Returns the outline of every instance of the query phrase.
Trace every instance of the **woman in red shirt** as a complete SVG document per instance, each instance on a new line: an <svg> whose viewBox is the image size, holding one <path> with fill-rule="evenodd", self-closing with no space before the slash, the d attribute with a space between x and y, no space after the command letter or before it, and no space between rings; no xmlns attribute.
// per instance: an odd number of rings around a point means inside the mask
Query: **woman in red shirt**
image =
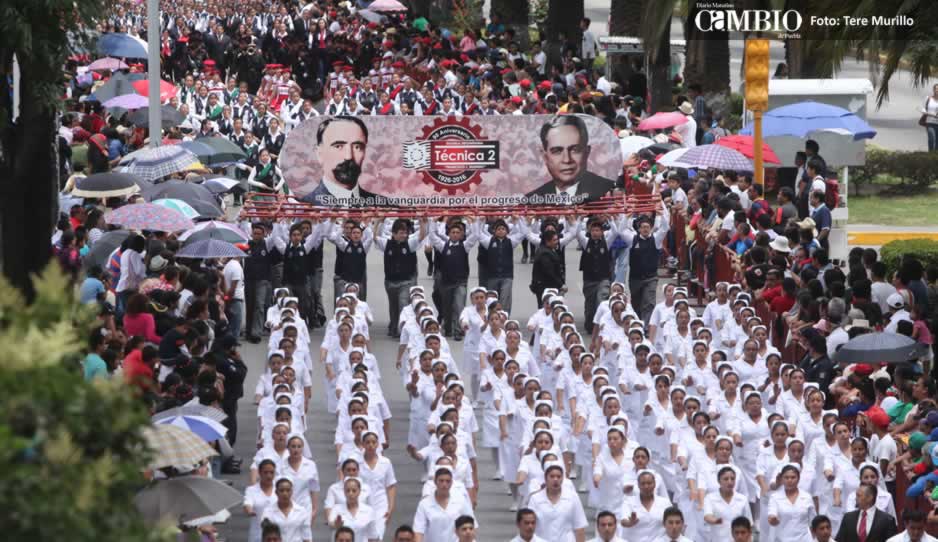
<svg viewBox="0 0 938 542"><path fill-rule="evenodd" d="M123 320L123 326L126 334L130 336L141 336L148 342L159 344L162 338L156 333L156 326L154 318L147 310L147 306L149 299L146 295L139 293L135 293L128 300Z"/></svg>

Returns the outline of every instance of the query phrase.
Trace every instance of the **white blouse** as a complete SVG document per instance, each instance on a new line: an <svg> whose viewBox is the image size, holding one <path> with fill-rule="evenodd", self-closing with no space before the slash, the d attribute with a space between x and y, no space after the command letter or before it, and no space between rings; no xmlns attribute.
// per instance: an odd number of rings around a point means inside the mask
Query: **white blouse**
<svg viewBox="0 0 938 542"><path fill-rule="evenodd" d="M620 521L619 535L627 540L642 541L648 541L665 534L662 518L665 510L672 505L671 501L665 497L655 496L650 509L646 509L641 502L640 497L637 495L626 500L619 515ZM632 527L621 527L621 521L629 519L633 512L637 515L638 523Z"/></svg>
<svg viewBox="0 0 938 542"><path fill-rule="evenodd" d="M311 497L311 493L320 491L320 486L317 467L314 461L303 457L300 465L298 469L294 470L290 464L289 459L285 459L281 461L278 467L278 474L290 478L293 482L293 496L295 503L310 510L312 506Z"/></svg>
<svg viewBox="0 0 938 542"><path fill-rule="evenodd" d="M719 492L707 494L704 499L703 516L712 515L721 519L722 523L714 525L707 523L706 528L709 533L709 541L714 542L728 541L733 539L731 524L736 517L744 517L752 521L749 499L738 492L734 492L728 503Z"/></svg>
<svg viewBox="0 0 938 542"><path fill-rule="evenodd" d="M268 507L275 506L277 498L275 489L272 486L270 495L264 494L259 483L247 487L245 490L244 506L248 506L252 509L254 514L251 519L248 542L261 542L261 519L265 511Z"/></svg>
<svg viewBox="0 0 938 542"><path fill-rule="evenodd" d="M309 509L300 506L294 503L286 516L274 502L266 508L262 517L261 522L265 519L269 520L280 527L282 542L311 542L312 538L311 529L311 513Z"/></svg>
<svg viewBox="0 0 938 542"><path fill-rule="evenodd" d="M813 538L810 531L810 524L816 513L813 500L810 494L800 490L795 500L792 503L784 492L770 496L768 512L769 517L777 517L781 523L772 529L778 542L812 542Z"/></svg>
<svg viewBox="0 0 938 542"><path fill-rule="evenodd" d="M377 518L375 510L368 505L360 503L356 512L354 515L349 511L345 503L337 505L330 510L329 521L331 525L337 517L341 516L343 526L351 528L354 532L354 540L365 542L371 540L379 540L380 537L377 525Z"/></svg>
<svg viewBox="0 0 938 542"><path fill-rule="evenodd" d="M534 511L537 517L537 525L535 533L543 538L557 542L575 542L574 530L587 528L588 522L581 502L578 495L573 492L568 492L562 489L558 501L554 504L548 499L546 490L536 492L529 498L528 507Z"/></svg>
<svg viewBox="0 0 938 542"><path fill-rule="evenodd" d="M414 519L413 527L415 532L423 534L425 542L458 542L454 526L456 519L464 515L474 517L473 509L470 502L456 494L451 494L449 500L445 508L438 503L434 495L423 498L418 505Z"/></svg>

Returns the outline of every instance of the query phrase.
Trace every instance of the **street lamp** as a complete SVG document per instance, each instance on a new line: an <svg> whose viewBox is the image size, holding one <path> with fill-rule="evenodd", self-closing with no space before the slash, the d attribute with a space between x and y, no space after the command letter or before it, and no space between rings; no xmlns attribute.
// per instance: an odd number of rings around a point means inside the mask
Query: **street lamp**
<svg viewBox="0 0 938 542"><path fill-rule="evenodd" d="M755 184L764 185L763 152L762 123L762 115L768 108L769 56L769 39L748 39L745 43L745 95L746 107L753 112L754 117L753 130L753 156L755 179Z"/></svg>

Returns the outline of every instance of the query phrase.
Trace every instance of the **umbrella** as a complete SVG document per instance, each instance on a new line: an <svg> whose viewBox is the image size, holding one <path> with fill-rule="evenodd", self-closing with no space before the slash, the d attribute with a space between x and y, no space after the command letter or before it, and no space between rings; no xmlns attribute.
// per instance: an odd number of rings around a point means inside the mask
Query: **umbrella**
<svg viewBox="0 0 938 542"><path fill-rule="evenodd" d="M214 194L222 194L228 192L241 183L238 180L225 177L216 177L207 179L201 184Z"/></svg>
<svg viewBox="0 0 938 542"><path fill-rule="evenodd" d="M203 160L203 163L211 167L219 167L223 164L229 164L246 160L247 156L241 147L225 137L220 137L215 136L198 138L194 141L203 144L212 149L212 153L207 161Z"/></svg>
<svg viewBox="0 0 938 542"><path fill-rule="evenodd" d="M680 162L687 164L691 167L741 171L753 171L753 166L749 159L738 151L719 145L712 144L699 146L690 149L680 157Z"/></svg>
<svg viewBox="0 0 938 542"><path fill-rule="evenodd" d="M109 172L90 175L76 180L76 184L71 195L89 198L102 198L126 196L136 193L140 191L136 176L126 173Z"/></svg>
<svg viewBox="0 0 938 542"><path fill-rule="evenodd" d="M158 480L137 494L134 499L134 504L143 517L149 521L155 522L168 518L179 524L207 516L211 516L242 503L244 499L240 492L217 480L199 476L184 476L173 478Z"/></svg>
<svg viewBox="0 0 938 542"><path fill-rule="evenodd" d="M176 256L180 258L205 259L240 257L245 257L248 255L231 243L215 239L205 239L189 243L177 252Z"/></svg>
<svg viewBox="0 0 938 542"><path fill-rule="evenodd" d="M752 136L744 135L731 135L722 137L714 143L718 145L724 146L738 151L750 159L754 159L754 142ZM768 163L781 164L781 162L772 148L767 143L763 142L763 160Z"/></svg>
<svg viewBox="0 0 938 542"><path fill-rule="evenodd" d="M93 61L87 68L92 71L103 71L107 70L114 71L128 68L128 65L119 59L110 57L106 57Z"/></svg>
<svg viewBox="0 0 938 542"><path fill-rule="evenodd" d="M398 12L407 11L407 7L397 0L376 0L369 5L367 9L374 12Z"/></svg>
<svg viewBox="0 0 938 542"><path fill-rule="evenodd" d="M657 163L668 167L688 168L693 167L681 161L681 159L690 149L681 147L668 152L657 161Z"/></svg>
<svg viewBox="0 0 938 542"><path fill-rule="evenodd" d="M124 167L123 171L136 174L144 180L155 180L183 170L199 161L196 155L184 148L177 146L161 146L159 147L150 147L136 151L125 156L120 162Z"/></svg>
<svg viewBox="0 0 938 542"><path fill-rule="evenodd" d="M789 135L797 137L806 137L810 132L834 130L853 135L854 140L875 138L876 132L867 122L844 108L812 101L806 101L780 107L766 112L763 116L763 136L768 137ZM750 123L739 134L751 135L754 127Z"/></svg>
<svg viewBox="0 0 938 542"><path fill-rule="evenodd" d="M155 184L150 188L144 192L144 197L149 200L165 198L171 198L180 199L189 203L193 200L203 200L210 201L214 199L214 194L204 185L176 179Z"/></svg>
<svg viewBox="0 0 938 542"><path fill-rule="evenodd" d="M642 136L633 136L622 137L619 141L623 159L627 158L641 149L655 143L652 139Z"/></svg>
<svg viewBox="0 0 938 542"><path fill-rule="evenodd" d="M131 232L124 230L115 230L103 234L92 245L89 252L83 258L83 266L87 269L95 265L99 265L105 267L110 256L123 242L129 236Z"/></svg>
<svg viewBox="0 0 938 542"><path fill-rule="evenodd" d="M219 422L205 417L190 415L181 415L177 416L164 418L153 422L160 425L172 425L186 429L194 433L207 442L212 442L224 438L227 432L227 428Z"/></svg>
<svg viewBox="0 0 938 542"><path fill-rule="evenodd" d="M138 230L147 230L167 232L183 231L193 227L193 222L179 211L151 203L138 203L136 204L126 205L115 210L106 217L107 223L123 225L125 229Z"/></svg>
<svg viewBox="0 0 938 542"><path fill-rule="evenodd" d="M123 72L118 72L110 77L106 82L89 96L89 100L104 102L114 97L129 94L137 94L128 75Z"/></svg>
<svg viewBox="0 0 938 542"><path fill-rule="evenodd" d="M219 422L223 422L227 417L223 410L205 405L193 404L173 408L155 414L151 418L154 422L168 418L179 416L192 415L207 418Z"/></svg>
<svg viewBox="0 0 938 542"><path fill-rule="evenodd" d="M194 153L202 163L207 165L210 158L213 152L212 148L200 142L194 141L184 141L178 144L179 146L187 149Z"/></svg>
<svg viewBox="0 0 938 542"><path fill-rule="evenodd" d="M199 212L186 202L178 199L165 198L152 201L152 204L159 205L167 208L176 210L188 218L193 219L199 217Z"/></svg>
<svg viewBox="0 0 938 542"><path fill-rule="evenodd" d="M356 13L363 19L368 22L381 24L388 19L384 16L379 14L369 9L359 9Z"/></svg>
<svg viewBox="0 0 938 542"><path fill-rule="evenodd" d="M198 212L200 219L213 218L222 218L225 212L213 201L208 201L200 199L187 202Z"/></svg>
<svg viewBox="0 0 938 542"><path fill-rule="evenodd" d="M138 94L123 94L109 99L102 104L105 107L111 109L117 108L124 109L138 109L146 106L149 99Z"/></svg>
<svg viewBox="0 0 938 542"><path fill-rule="evenodd" d="M248 237L246 233L235 225L229 223L218 221L206 221L198 224L193 228L185 232L178 237L179 240L186 242L200 234L213 233L213 237L206 237L216 239L225 240L232 243L240 243L248 241ZM217 238L214 234L220 235Z"/></svg>
<svg viewBox="0 0 938 542"><path fill-rule="evenodd" d="M175 96L178 91L175 85L162 79L159 84L160 97L160 101L164 102ZM132 84L133 88L142 96L149 96L149 80L140 80L138 81L133 81Z"/></svg>
<svg viewBox="0 0 938 542"><path fill-rule="evenodd" d="M184 123L185 117L177 110L168 104L161 106L161 126L165 129L169 129ZM145 106L131 112L126 119L133 124L139 126L144 126L148 125L149 119L149 108Z"/></svg>
<svg viewBox="0 0 938 542"><path fill-rule="evenodd" d="M688 119L685 115L679 112L659 112L641 121L638 127L638 131L647 131L662 130L686 123Z"/></svg>
<svg viewBox="0 0 938 542"><path fill-rule="evenodd" d="M205 441L197 435L186 429L172 425L152 425L144 428L143 434L150 448L155 453L149 467L155 469L170 467L187 468L196 465L207 458L217 455L216 451Z"/></svg>
<svg viewBox="0 0 938 542"><path fill-rule="evenodd" d="M98 40L97 49L99 54L107 55L124 58L133 58L146 59L148 55L148 50L147 43L140 39L127 34L117 33L107 33L100 36Z"/></svg>
<svg viewBox="0 0 938 542"><path fill-rule="evenodd" d="M913 361L926 354L927 350L920 345L917 341L906 336L894 333L883 332L881 333L869 333L857 336L846 343L834 354L833 361L837 363L899 363Z"/></svg>
<svg viewBox="0 0 938 542"><path fill-rule="evenodd" d="M231 230L217 228L213 229L208 229L191 233L183 245L187 246L196 242L206 240L216 240L234 244L243 243L247 242L243 233L239 233Z"/></svg>

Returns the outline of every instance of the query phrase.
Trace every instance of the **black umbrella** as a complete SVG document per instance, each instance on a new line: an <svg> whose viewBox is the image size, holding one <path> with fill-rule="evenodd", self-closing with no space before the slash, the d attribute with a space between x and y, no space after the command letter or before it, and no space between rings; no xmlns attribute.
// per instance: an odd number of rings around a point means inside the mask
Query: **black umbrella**
<svg viewBox="0 0 938 542"><path fill-rule="evenodd" d="M202 163L211 167L218 167L246 160L247 156L243 150L237 145L225 137L214 136L197 138L195 142L203 144L211 148L212 152L207 161Z"/></svg>
<svg viewBox="0 0 938 542"><path fill-rule="evenodd" d="M70 192L73 196L89 198L102 198L126 196L139 192L140 188L139 178L131 174L115 172L93 174L77 180L75 188Z"/></svg>
<svg viewBox="0 0 938 542"><path fill-rule="evenodd" d="M147 201L152 201L158 199L178 199L186 202L195 207L194 201L200 200L204 202L211 202L215 201L215 195L206 187L200 184L177 180L172 180L155 184L144 190L144 196Z"/></svg>
<svg viewBox="0 0 938 542"><path fill-rule="evenodd" d="M220 207L212 201L207 201L200 199L195 199L187 202L191 206L199 213L200 219L209 218L217 218L221 217L225 214Z"/></svg>
<svg viewBox="0 0 938 542"><path fill-rule="evenodd" d="M166 130L184 123L185 118L180 112L171 106L164 104L161 108L161 126ZM147 126L149 117L149 107L143 107L132 112L127 117L128 121L138 126Z"/></svg>
<svg viewBox="0 0 938 542"><path fill-rule="evenodd" d="M116 72L106 82L93 93L91 98L96 101L103 103L114 97L129 94L135 94L137 93L133 86L130 78L122 72Z"/></svg>
<svg viewBox="0 0 938 542"><path fill-rule="evenodd" d="M83 265L87 269L94 265L98 265L105 267L110 254L123 243L123 242L131 233L126 230L115 230L103 234L92 246L89 252L83 259Z"/></svg>
<svg viewBox="0 0 938 542"><path fill-rule="evenodd" d="M836 353L833 358L835 362L844 364L857 363L900 363L914 361L925 354L925 347L910 337L894 333L881 332L883 333L869 333L858 336L844 344Z"/></svg>

